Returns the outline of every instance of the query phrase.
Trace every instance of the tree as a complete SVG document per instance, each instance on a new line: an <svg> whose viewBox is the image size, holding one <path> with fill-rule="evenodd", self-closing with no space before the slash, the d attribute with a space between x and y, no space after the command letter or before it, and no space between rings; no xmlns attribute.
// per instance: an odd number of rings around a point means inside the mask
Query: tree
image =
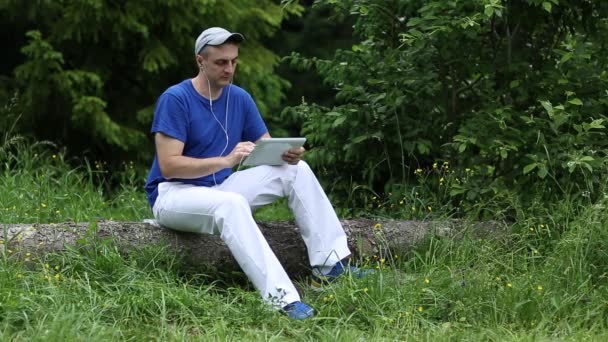
<svg viewBox="0 0 608 342"><path fill-rule="evenodd" d="M3 227L6 236L1 236L13 255L40 254L59 251L67 248L77 248L84 243L96 243L104 240L113 242L128 254L132 249L155 245L165 245L176 251L192 264L200 267L213 267L227 271L240 270L227 247L218 235L184 233L146 223L136 222L99 221L90 223L76 223L28 225L7 225ZM366 219L342 221L348 240L349 249L353 252L353 260L373 257L382 258L392 258L393 253L401 254L409 252L418 243L430 236L450 237L456 239L472 233L479 237L499 238L504 236L506 225L496 222L490 222L474 225L459 221L426 222L418 221L387 221L379 222ZM288 272L294 275L308 274L307 251L299 232L293 222L268 222L257 224Z"/></svg>
<svg viewBox="0 0 608 342"><path fill-rule="evenodd" d="M415 181L413 177L417 168L429 169L435 161L447 161L472 171L467 183L453 184L450 194L452 201L470 203L515 195L523 201L530 201L539 194L545 198L554 198L591 191L594 197L601 194L601 173L605 168L607 137L605 127L607 98L604 93L608 80L605 67L608 60L605 48L606 42L608 5L602 2L563 0L408 1L350 0L346 1L318 0L317 5L331 7L338 16L354 16L358 42L347 49L337 51L332 59L305 58L298 54L291 55L291 64L300 68L317 70L328 85L338 90L336 97L339 103L331 108L309 103L298 107L305 133L314 147L308 156L314 167L325 169L324 179L346 198L356 189L367 189L379 194L399 191Z"/></svg>
<svg viewBox="0 0 608 342"><path fill-rule="evenodd" d="M274 34L286 16L298 14L302 8L298 5L281 6L272 0L257 1L243 0L220 2L209 0L187 1L183 0L119 1L90 0L30 1L5 0L0 6L3 34L16 43L3 56L3 78L10 80L0 95L9 96L12 88L19 91L22 131L69 146L70 151L76 153L85 149L91 150L102 158L127 153L131 159L138 157L149 160L151 146L146 140L155 100L166 87L195 73L193 50L194 41L203 28L214 26L220 26L241 32L247 37L242 47L238 76L235 82L251 91L263 115L281 101L287 82L272 73L279 58L262 44L263 39Z"/></svg>

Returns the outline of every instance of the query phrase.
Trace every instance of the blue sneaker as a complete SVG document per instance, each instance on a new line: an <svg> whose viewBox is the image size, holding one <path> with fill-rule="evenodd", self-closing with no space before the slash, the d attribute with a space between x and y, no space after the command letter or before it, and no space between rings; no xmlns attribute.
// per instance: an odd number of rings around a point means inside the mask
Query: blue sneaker
<svg viewBox="0 0 608 342"><path fill-rule="evenodd" d="M292 319L299 320L303 320L314 316L314 312L313 308L308 305L303 303L300 301L296 301L285 306L282 310Z"/></svg>
<svg viewBox="0 0 608 342"><path fill-rule="evenodd" d="M323 284L327 284L335 281L340 277L346 274L350 274L357 279L363 278L370 274L374 273L375 271L371 269L363 269L350 265L350 262L347 260L341 260L334 265L330 272L324 274L317 268L313 268L313 273L312 278L311 285L316 288L321 288Z"/></svg>

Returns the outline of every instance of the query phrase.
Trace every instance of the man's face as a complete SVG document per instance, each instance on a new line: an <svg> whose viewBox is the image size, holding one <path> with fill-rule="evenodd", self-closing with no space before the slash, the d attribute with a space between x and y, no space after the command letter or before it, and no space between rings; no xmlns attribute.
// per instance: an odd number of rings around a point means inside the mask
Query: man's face
<svg viewBox="0 0 608 342"><path fill-rule="evenodd" d="M228 43L218 46L207 46L204 51L204 54L198 56L203 66L205 75L213 87L223 87L229 84L233 77L236 70L238 55L238 46L235 44Z"/></svg>

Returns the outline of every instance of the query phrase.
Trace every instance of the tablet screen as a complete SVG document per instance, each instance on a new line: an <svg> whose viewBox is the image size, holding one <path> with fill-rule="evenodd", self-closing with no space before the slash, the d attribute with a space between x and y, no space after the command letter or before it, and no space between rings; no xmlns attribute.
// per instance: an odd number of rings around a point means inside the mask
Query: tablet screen
<svg viewBox="0 0 608 342"><path fill-rule="evenodd" d="M266 138L259 141L250 155L243 161L243 165L253 166L258 165L282 165L286 163L282 158L283 153L294 147L302 147L307 138L299 137L296 138Z"/></svg>

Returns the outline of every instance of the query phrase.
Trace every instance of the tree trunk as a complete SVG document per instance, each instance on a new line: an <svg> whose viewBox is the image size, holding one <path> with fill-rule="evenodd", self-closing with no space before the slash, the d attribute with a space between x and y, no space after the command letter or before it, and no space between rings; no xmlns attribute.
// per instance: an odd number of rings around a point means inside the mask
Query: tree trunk
<svg viewBox="0 0 608 342"><path fill-rule="evenodd" d="M5 251L18 256L28 253L35 255L53 251L60 251L68 245L76 245L81 241L89 242L98 239L112 239L123 253L127 253L131 250L155 244L164 245L184 256L189 265L195 267L210 268L220 267L225 271L239 270L238 265L221 239L216 235L184 233L178 232L148 223L134 222L99 221L92 223L77 223L71 222L56 224L1 224L0 240L5 247ZM443 237L458 238L468 231L478 235L489 237L499 235L506 230L506 225L493 222L481 224L468 224L463 221L454 220L437 222L423 221L375 221L367 219L342 220L353 257L385 257L390 253L402 254L411 249L413 245L431 233ZM290 275L299 275L310 270L306 249L297 227L293 222L267 222L258 224L269 244Z"/></svg>

